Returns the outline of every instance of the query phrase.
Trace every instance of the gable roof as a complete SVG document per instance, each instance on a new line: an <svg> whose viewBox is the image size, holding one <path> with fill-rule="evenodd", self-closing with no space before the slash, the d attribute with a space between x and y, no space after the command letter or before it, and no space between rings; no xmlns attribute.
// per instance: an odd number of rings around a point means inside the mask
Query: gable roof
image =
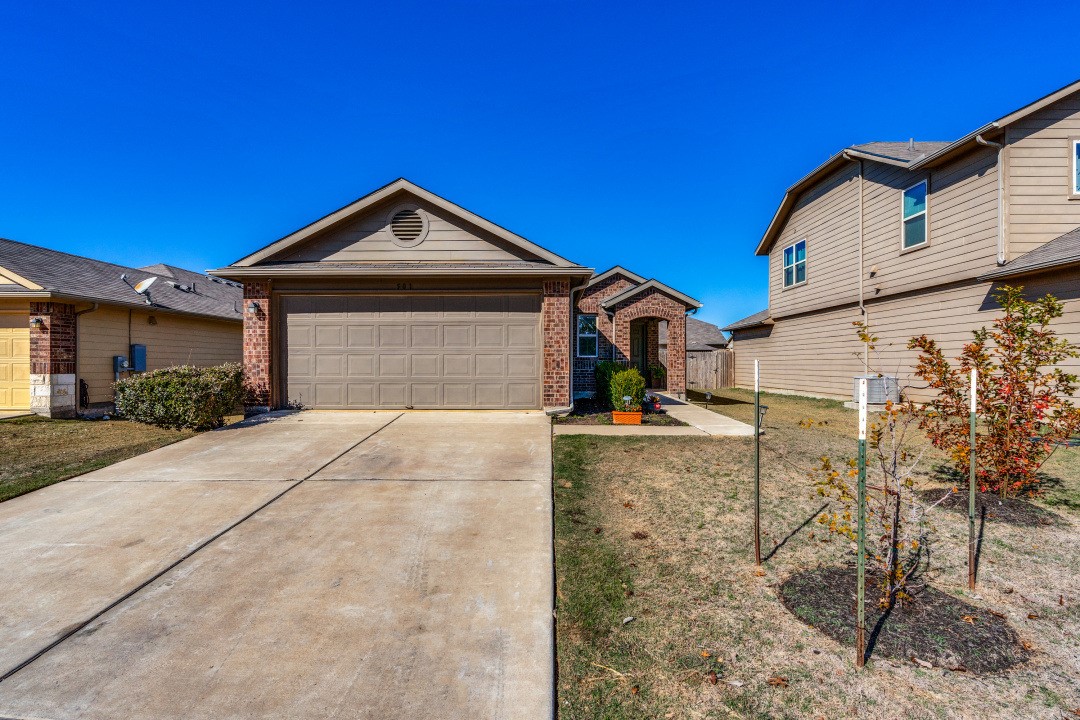
<svg viewBox="0 0 1080 720"><path fill-rule="evenodd" d="M654 279L650 279L645 282L627 289L600 302L601 307L607 309L616 305L649 289L655 289L668 295L694 309L698 309L702 306L700 302Z"/></svg>
<svg viewBox="0 0 1080 720"><path fill-rule="evenodd" d="M730 332L737 330L774 324L771 319L769 310L765 309L728 325L721 329L725 331Z"/></svg>
<svg viewBox="0 0 1080 720"><path fill-rule="evenodd" d="M646 278L617 265L608 270L598 274L594 274L585 285L586 288L595 285L612 276L618 274L622 275L627 278L636 283L642 283L646 281Z"/></svg>
<svg viewBox="0 0 1080 720"><path fill-rule="evenodd" d="M998 134L1006 127L1080 90L1080 81L1076 81L973 131L953 142L877 142L851 146L837 153L787 189L784 197L755 251L755 255L764 255L768 253L801 192L825 175L852 160L865 159L901 166L913 171L940 163L956 155L967 151L979 144L981 136Z"/></svg>
<svg viewBox="0 0 1080 720"><path fill-rule="evenodd" d="M980 276L978 280L987 280L1003 278L1032 273L1071 265L1080 264L1080 228L1076 228L1016 258L1000 268L987 274Z"/></svg>
<svg viewBox="0 0 1080 720"><path fill-rule="evenodd" d="M400 178L237 261L226 268L210 272L220 275L234 275L249 274L242 269L274 267L281 270L286 264L269 262L275 256L306 241L324 231L356 216L398 194L408 194L427 202L481 229L547 263L549 268L559 270L568 270L570 274L592 274L592 270L578 265L541 247L518 235L435 194L403 178Z"/></svg>
<svg viewBox="0 0 1080 720"><path fill-rule="evenodd" d="M728 340L719 327L715 325L693 317L686 317L686 351L708 351L727 346ZM659 323L658 338L659 345L664 346L667 342L668 327L667 323Z"/></svg>
<svg viewBox="0 0 1080 720"><path fill-rule="evenodd" d="M157 265L144 269L137 269L5 239L0 239L0 295L10 297L81 300L204 316L242 322L242 289L234 284L210 278L202 274L169 266ZM146 305L145 296L137 295L132 285L154 276L160 277L149 290L153 305ZM172 273L167 276L158 270L167 266ZM193 290L182 290L174 285L182 285ZM127 274L127 283L120 278Z"/></svg>

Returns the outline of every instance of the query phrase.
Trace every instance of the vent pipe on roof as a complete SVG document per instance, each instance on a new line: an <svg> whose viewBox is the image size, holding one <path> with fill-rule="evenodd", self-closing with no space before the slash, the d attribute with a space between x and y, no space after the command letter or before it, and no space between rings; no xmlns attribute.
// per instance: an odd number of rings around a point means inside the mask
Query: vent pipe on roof
<svg viewBox="0 0 1080 720"><path fill-rule="evenodd" d="M1007 248L1005 220L1004 215L1005 211L1004 192L1004 169L1003 165L1005 144L985 140L980 133L974 137L978 144L997 149L996 169L997 173L997 217L998 221L997 244L997 262L999 266L1006 264Z"/></svg>
<svg viewBox="0 0 1080 720"><path fill-rule="evenodd" d="M913 137L909 139L909 150L914 151L915 149L915 142Z"/></svg>

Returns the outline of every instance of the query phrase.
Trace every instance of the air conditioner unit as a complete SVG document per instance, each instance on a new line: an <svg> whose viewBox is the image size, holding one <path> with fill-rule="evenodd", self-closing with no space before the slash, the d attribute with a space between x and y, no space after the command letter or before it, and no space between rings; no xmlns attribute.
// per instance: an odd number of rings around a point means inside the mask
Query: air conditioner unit
<svg viewBox="0 0 1080 720"><path fill-rule="evenodd" d="M865 378L867 382L867 402L871 405L883 405L888 401L899 402L899 389L897 379L891 376L868 374L867 375L857 376L853 379L853 402L857 403L859 399L859 381Z"/></svg>

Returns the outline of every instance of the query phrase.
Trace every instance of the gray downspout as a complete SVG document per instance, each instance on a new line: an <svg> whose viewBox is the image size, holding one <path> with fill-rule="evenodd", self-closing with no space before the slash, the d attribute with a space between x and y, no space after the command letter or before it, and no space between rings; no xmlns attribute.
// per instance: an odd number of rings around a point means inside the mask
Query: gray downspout
<svg viewBox="0 0 1080 720"><path fill-rule="evenodd" d="M576 288L572 288L570 292L570 312L569 325L571 334L569 391L570 393L570 413L573 413L575 405L574 386L574 374L577 347L576 330L575 320L577 315L575 295L583 291L588 283L586 282Z"/></svg>
<svg viewBox="0 0 1080 720"><path fill-rule="evenodd" d="M99 307L99 303L93 302L91 307L74 313L74 329L75 361L75 371L76 381L75 385L76 399L76 414L78 414L80 390L80 383L79 360L80 356L78 344L79 333L78 324L80 316L86 314L96 311Z"/></svg>
<svg viewBox="0 0 1080 720"><path fill-rule="evenodd" d="M1005 144L985 140L981 134L975 137L976 142L981 145L997 149L997 214L998 222L997 245L997 263L1000 267L1006 263L1007 247L1004 216L1004 168L1003 164Z"/></svg>

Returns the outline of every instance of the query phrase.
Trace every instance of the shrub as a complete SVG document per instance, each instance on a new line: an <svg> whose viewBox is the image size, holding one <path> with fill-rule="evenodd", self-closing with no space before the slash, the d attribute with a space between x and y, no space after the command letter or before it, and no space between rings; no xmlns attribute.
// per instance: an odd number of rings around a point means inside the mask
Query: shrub
<svg viewBox="0 0 1080 720"><path fill-rule="evenodd" d="M613 408L623 411L639 411L644 400L646 387L645 379L636 368L629 368L615 373L611 378L610 389L610 400ZM626 396L630 398L629 402L625 401Z"/></svg>
<svg viewBox="0 0 1080 720"><path fill-rule="evenodd" d="M623 366L616 362L608 360L596 362L595 373L596 397L597 401L609 406L611 405L611 379L613 375L623 369Z"/></svg>
<svg viewBox="0 0 1080 720"><path fill-rule="evenodd" d="M982 328L973 332L973 341L965 345L955 368L947 361L936 342L924 335L910 340L909 348L921 351L915 372L939 395L922 409L920 424L934 445L948 454L955 469L966 477L969 471L969 369L978 370L977 414L984 432L976 439L976 477L981 489L1006 495L1037 489L1037 471L1057 447L1080 429L1080 412L1068 398L1077 390L1077 376L1055 367L1061 361L1080 356L1080 349L1048 328L1050 322L1063 315L1063 304L1051 295L1030 302L1022 296L1022 287L1005 286L995 297L1005 314L994 321L992 329Z"/></svg>
<svg viewBox="0 0 1080 720"><path fill-rule="evenodd" d="M127 419L166 428L203 430L223 426L225 416L240 408L243 396L243 369L239 363L230 363L211 367L181 366L161 369L125 378L115 383L115 402L117 414Z"/></svg>

